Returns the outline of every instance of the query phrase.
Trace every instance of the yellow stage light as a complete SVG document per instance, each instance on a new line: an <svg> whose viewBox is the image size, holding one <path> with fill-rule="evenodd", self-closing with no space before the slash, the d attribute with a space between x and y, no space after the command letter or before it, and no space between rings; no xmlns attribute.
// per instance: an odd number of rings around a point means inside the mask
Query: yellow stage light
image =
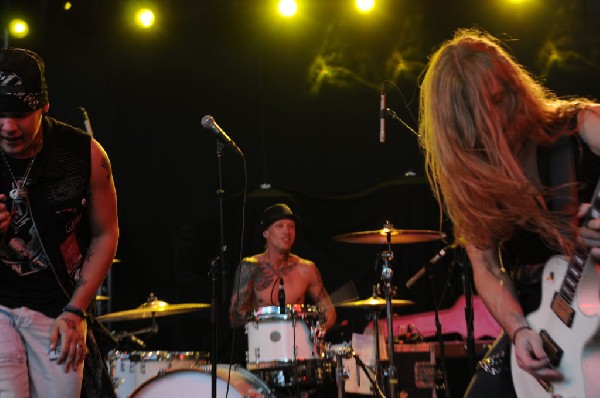
<svg viewBox="0 0 600 398"><path fill-rule="evenodd" d="M29 27L26 21L25 21L21 19L14 19L9 22L8 29L10 33L10 35L16 38L23 38L27 36L29 32Z"/></svg>
<svg viewBox="0 0 600 398"><path fill-rule="evenodd" d="M296 14L298 6L295 0L280 0L278 4L278 10L280 14L281 15L285 17L290 17Z"/></svg>
<svg viewBox="0 0 600 398"><path fill-rule="evenodd" d="M367 13L372 11L375 5L375 0L355 0L355 5L358 11L362 13Z"/></svg>
<svg viewBox="0 0 600 398"><path fill-rule="evenodd" d="M145 28L149 28L153 26L155 22L155 15L154 13L151 9L145 8L138 10L135 15L135 20L137 25L142 27Z"/></svg>

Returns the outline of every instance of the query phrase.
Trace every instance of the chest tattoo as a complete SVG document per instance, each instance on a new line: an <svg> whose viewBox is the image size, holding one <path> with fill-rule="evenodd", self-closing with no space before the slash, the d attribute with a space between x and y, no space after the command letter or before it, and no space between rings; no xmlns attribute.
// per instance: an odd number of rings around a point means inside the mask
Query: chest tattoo
<svg viewBox="0 0 600 398"><path fill-rule="evenodd" d="M270 263L266 262L261 262L258 266L256 275L255 280L255 289L259 291L271 288L276 281L283 276L288 274L292 270L296 263L295 262L289 263L288 261L285 265L278 269Z"/></svg>

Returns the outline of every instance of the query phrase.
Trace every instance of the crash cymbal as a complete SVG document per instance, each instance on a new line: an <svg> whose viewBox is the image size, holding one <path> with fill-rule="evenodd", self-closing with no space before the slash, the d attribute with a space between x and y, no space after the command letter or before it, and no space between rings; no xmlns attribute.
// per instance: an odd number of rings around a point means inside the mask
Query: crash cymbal
<svg viewBox="0 0 600 398"><path fill-rule="evenodd" d="M169 304L164 301L155 299L147 302L135 309L111 313L97 317L98 320L103 321L114 321L135 320L167 316L210 308L210 304L200 303L174 304Z"/></svg>
<svg viewBox="0 0 600 398"><path fill-rule="evenodd" d="M98 295L94 298L98 301L105 301L110 300L110 297L101 295Z"/></svg>
<svg viewBox="0 0 600 398"><path fill-rule="evenodd" d="M404 244L424 242L436 240L444 238L446 236L443 232L430 230L402 230L391 228L386 228L379 230L358 232L334 236L332 239L338 241L347 243L368 244L388 244L388 231L390 235L390 244Z"/></svg>
<svg viewBox="0 0 600 398"><path fill-rule="evenodd" d="M371 297L367 299L348 302L341 303L334 305L337 307L358 308L367 309L382 309L386 307L386 300L382 298ZM413 301L408 300L392 299L392 307L400 307L414 304Z"/></svg>

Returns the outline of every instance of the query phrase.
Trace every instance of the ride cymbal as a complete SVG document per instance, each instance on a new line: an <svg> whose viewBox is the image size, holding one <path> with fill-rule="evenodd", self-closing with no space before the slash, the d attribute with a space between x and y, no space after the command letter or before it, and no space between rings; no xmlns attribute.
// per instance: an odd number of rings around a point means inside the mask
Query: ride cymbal
<svg viewBox="0 0 600 398"><path fill-rule="evenodd" d="M379 230L357 232L333 236L333 240L347 243L368 244L388 244L388 232L389 234L389 244L404 244L426 242L445 238L446 235L443 232L430 230L402 230L391 228L386 228Z"/></svg>
<svg viewBox="0 0 600 398"><path fill-rule="evenodd" d="M386 307L386 300L382 298L371 297L367 299L348 302L341 303L334 305L337 307L355 308L370 309L382 309ZM408 300L392 299L392 307L400 307L414 304L413 301Z"/></svg>
<svg viewBox="0 0 600 398"><path fill-rule="evenodd" d="M210 308L211 304L199 303L175 304L169 304L164 301L154 299L143 304L135 309L116 312L107 314L97 317L98 321L118 321L135 320L167 316Z"/></svg>

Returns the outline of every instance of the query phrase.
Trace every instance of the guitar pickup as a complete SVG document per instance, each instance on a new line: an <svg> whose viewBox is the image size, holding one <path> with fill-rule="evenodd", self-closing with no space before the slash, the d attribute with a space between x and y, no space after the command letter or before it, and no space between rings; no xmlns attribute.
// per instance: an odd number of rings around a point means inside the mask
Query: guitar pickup
<svg viewBox="0 0 600 398"><path fill-rule="evenodd" d="M543 342L543 346L544 350L548 356L550 361L550 365L555 368L559 366L564 352L552 338L546 330L541 330L540 335Z"/></svg>
<svg viewBox="0 0 600 398"><path fill-rule="evenodd" d="M557 292L555 292L551 304L551 308L557 316L567 327L571 327L573 323L575 312L562 296Z"/></svg>

